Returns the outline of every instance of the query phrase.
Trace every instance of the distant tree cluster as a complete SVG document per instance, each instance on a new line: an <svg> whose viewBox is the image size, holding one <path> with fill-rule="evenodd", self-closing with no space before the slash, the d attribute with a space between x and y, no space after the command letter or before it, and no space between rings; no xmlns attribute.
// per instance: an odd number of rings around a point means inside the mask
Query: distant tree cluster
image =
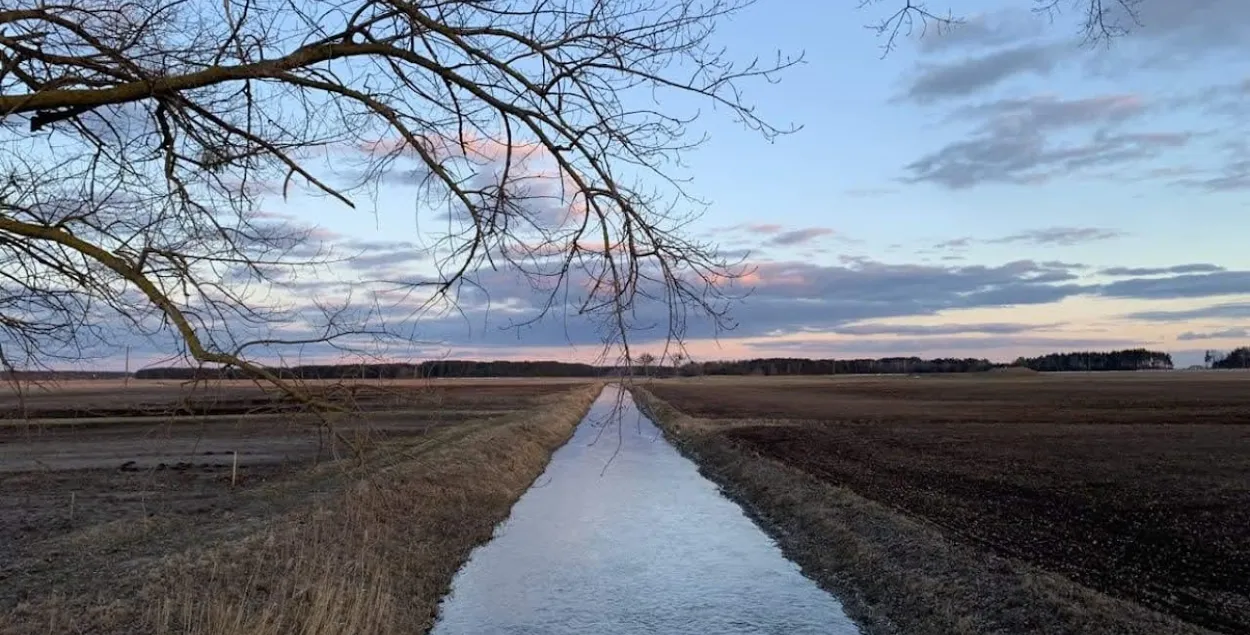
<svg viewBox="0 0 1250 635"><path fill-rule="evenodd" d="M1207 351L1206 360L1213 369L1241 369L1250 368L1250 347L1240 347L1230 352L1226 353L1215 351Z"/></svg>
<svg viewBox="0 0 1250 635"><path fill-rule="evenodd" d="M1104 352L1073 352L1055 353L1033 358L1020 357L1012 365L1025 367L1038 371L1105 371L1164 370L1174 368L1170 354L1141 348L1133 349Z"/></svg>

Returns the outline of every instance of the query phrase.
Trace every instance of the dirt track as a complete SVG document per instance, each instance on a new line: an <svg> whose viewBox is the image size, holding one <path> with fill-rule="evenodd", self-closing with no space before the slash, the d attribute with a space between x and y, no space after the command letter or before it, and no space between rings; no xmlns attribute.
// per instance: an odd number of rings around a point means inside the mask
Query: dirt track
<svg viewBox="0 0 1250 635"><path fill-rule="evenodd" d="M1250 374L1097 376L891 378L864 381L758 379L655 383L650 391L687 414L715 419L710 429L747 455L771 459L920 520L958 542L1049 570L1098 590L1224 633L1250 633L1250 424Z"/></svg>

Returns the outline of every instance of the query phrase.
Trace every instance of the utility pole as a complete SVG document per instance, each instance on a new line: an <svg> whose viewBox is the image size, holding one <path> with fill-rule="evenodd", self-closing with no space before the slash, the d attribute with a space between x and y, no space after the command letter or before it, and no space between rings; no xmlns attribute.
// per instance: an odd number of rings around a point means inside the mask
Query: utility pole
<svg viewBox="0 0 1250 635"><path fill-rule="evenodd" d="M128 388L130 376L130 352L131 348L128 344L126 348L125 364L125 368L124 387Z"/></svg>

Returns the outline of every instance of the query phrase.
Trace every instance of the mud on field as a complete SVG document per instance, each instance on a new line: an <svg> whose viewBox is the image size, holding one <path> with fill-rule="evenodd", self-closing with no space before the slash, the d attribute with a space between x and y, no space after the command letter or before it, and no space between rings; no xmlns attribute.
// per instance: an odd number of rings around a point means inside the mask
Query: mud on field
<svg viewBox="0 0 1250 635"><path fill-rule="evenodd" d="M686 414L720 420L716 433L749 455L770 458L928 524L952 540L1054 572L1087 586L1216 631L1239 634L1250 631L1250 428L1250 376L1198 374L1186 378L1046 376L1024 380L957 378L894 378L871 381L754 380L655 383L649 390Z"/></svg>

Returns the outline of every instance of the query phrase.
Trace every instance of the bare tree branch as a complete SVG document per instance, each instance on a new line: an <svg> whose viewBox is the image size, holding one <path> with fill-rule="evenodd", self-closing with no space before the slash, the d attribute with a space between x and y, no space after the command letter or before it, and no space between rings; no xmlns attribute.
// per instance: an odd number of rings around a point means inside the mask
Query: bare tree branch
<svg viewBox="0 0 1250 635"><path fill-rule="evenodd" d="M421 174L419 201L427 208L444 208L452 230L441 238L436 270L392 280L430 308L447 308L482 269L515 270L549 295L540 317L559 312L601 316L606 343L629 352L627 335L642 326L632 318L640 300L668 303L666 336L681 339L689 310L707 315L719 326L729 326L722 283L742 274L710 245L690 240L683 228L701 206L671 169L702 139L690 129L698 113L677 114L657 105L665 94L693 95L767 138L795 130L766 123L742 98L743 82L772 81L798 58L736 64L713 41L715 23L751 4L748 0L327 0L293 3L283 0L16 0L0 12L0 161L10 185L0 190L0 254L25 266L26 276L8 280L16 304L0 304L0 328L30 348L25 362L46 358L54 346L84 354L84 337L105 313L178 336L195 362L238 367L275 384L283 379L243 356L250 351L378 332L327 319L335 328L298 336L257 332L276 321L260 289L282 289L278 268L318 264L293 237L254 220L264 192L300 186L354 208L362 195L397 173ZM360 164L355 170L322 169L311 160L314 150L336 156L331 165Z"/></svg>
<svg viewBox="0 0 1250 635"><path fill-rule="evenodd" d="M1029 0L1032 4L1031 10L1036 13L1054 16L1068 9L1080 12L1083 16L1081 34L1087 44L1108 43L1114 39L1128 34L1133 27L1139 26L1139 8L1142 0ZM962 24L963 20L951 8L938 12L929 8L930 4L959 4L953 0L932 2L924 0L858 0L858 8L863 9L886 5L893 9L883 18L867 26L884 38L882 57L886 56L896 48L899 36L912 37L918 29L922 38L931 28L940 31Z"/></svg>

